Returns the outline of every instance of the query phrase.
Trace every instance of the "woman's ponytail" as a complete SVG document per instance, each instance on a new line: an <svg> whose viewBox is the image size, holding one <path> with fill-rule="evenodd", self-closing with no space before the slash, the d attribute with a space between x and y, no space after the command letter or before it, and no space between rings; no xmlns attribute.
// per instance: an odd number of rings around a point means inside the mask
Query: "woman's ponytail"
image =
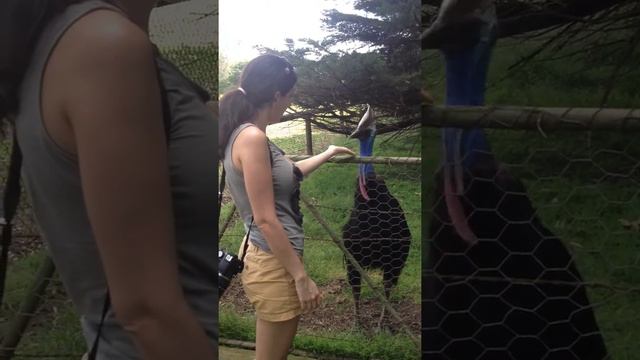
<svg viewBox="0 0 640 360"><path fill-rule="evenodd" d="M219 105L219 153L220 159L223 159L225 150L232 132L243 123L245 123L255 115L256 109L249 100L244 90L239 89L235 89L224 94L220 100Z"/></svg>

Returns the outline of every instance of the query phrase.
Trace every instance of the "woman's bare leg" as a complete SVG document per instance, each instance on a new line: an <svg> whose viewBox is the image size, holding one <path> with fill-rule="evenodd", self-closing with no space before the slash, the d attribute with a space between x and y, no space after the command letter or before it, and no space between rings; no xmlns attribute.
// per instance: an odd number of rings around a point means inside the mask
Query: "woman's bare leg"
<svg viewBox="0 0 640 360"><path fill-rule="evenodd" d="M286 360L289 349L290 348L297 330L299 320L299 316L289 320L280 322L273 322L257 319L256 334L256 360Z"/></svg>

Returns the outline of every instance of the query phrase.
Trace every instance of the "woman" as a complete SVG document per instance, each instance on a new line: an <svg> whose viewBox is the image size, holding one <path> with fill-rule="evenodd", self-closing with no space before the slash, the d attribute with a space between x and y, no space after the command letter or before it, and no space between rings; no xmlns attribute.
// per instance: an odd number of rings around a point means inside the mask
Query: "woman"
<svg viewBox="0 0 640 360"><path fill-rule="evenodd" d="M285 359L296 332L300 315L317 307L321 297L318 288L305 271L302 260L304 236L302 228L302 215L298 206L299 184L302 179L337 154L355 154L345 147L331 146L321 154L293 163L285 158L282 151L267 139L265 132L267 125L279 122L284 111L290 106L293 89L297 79L294 69L284 58L273 55L262 55L249 62L242 73L239 88L226 93L220 100L220 130L219 137L220 155L224 162L227 183L233 199L249 232L245 239L248 243L244 269L241 276L245 292L256 309L256 360L274 360Z"/></svg>
<svg viewBox="0 0 640 360"><path fill-rule="evenodd" d="M0 118L10 115L15 121L17 136L23 155L23 173L36 218L62 281L81 319L83 333L89 347L97 336L108 287L112 304L101 328L97 359L217 359L217 278L214 260L217 250L215 213L216 193L211 184L216 182L215 122L204 101L182 75L162 59L158 59L161 82L154 61L154 49L147 34L149 16L156 0L85 1L73 0L3 0L0 4ZM163 126L162 97L167 101L167 137ZM165 83L162 96L160 83Z"/></svg>

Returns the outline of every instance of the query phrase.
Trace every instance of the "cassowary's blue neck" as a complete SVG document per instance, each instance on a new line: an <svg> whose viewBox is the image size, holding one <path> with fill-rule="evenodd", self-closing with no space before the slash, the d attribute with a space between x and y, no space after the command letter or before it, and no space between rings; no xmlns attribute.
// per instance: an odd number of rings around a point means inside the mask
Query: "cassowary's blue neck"
<svg viewBox="0 0 640 360"><path fill-rule="evenodd" d="M446 63L447 89L446 104L452 106L462 105L473 106L480 106L484 104L485 86L493 42L493 34L487 38L481 39L476 45L463 49L449 50L444 52ZM445 144L446 156L445 160L448 165L458 161L462 161L462 166L467 169L473 165L479 153L490 153L490 146L482 129L475 129L463 130L451 128L445 128L442 133Z"/></svg>
<svg viewBox="0 0 640 360"><path fill-rule="evenodd" d="M360 145L360 156L368 157L373 156L373 148L375 137L375 131L372 131L368 137L359 139ZM374 171L373 164L369 163L364 164L360 164L360 171L361 175L371 174L375 172Z"/></svg>
<svg viewBox="0 0 640 360"><path fill-rule="evenodd" d="M469 225L463 204L457 195L464 193L464 169L469 170L478 160L480 154L490 153L489 143L482 129L471 129L443 128L444 161L444 194L447 209L453 225L458 235L468 243L473 244L477 241L477 237ZM487 29L488 36L482 36L474 45L461 49L452 49L443 51L446 63L447 89L446 104L454 106L458 105L479 106L484 104L485 85L490 57L495 37L495 29Z"/></svg>

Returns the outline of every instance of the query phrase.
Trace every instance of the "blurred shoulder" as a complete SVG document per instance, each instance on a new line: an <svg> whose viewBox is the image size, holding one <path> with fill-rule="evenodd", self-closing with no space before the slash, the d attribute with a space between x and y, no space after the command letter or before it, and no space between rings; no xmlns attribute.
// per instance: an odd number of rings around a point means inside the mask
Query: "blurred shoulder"
<svg viewBox="0 0 640 360"><path fill-rule="evenodd" d="M96 9L77 20L66 32L61 42L65 42L63 48L66 54L75 65L81 65L85 62L99 66L103 65L109 67L123 65L147 64L153 55L153 47L146 32L121 13L117 11L108 9Z"/></svg>
<svg viewBox="0 0 640 360"><path fill-rule="evenodd" d="M252 148L264 148L267 143L267 139L266 134L255 125L247 126L238 133L236 142L244 146Z"/></svg>

